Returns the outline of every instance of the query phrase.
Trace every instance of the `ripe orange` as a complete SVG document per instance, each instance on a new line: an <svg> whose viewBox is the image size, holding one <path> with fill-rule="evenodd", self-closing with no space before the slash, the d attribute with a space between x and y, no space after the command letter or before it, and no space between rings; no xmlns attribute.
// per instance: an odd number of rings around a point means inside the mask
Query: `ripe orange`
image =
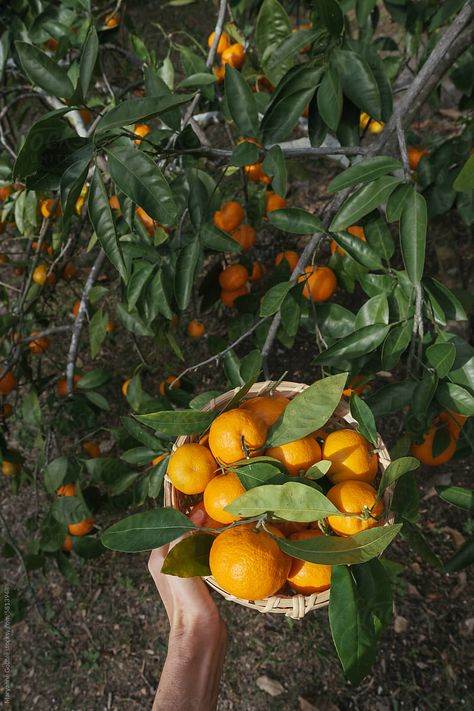
<svg viewBox="0 0 474 711"><path fill-rule="evenodd" d="M256 282L261 280L264 276L266 272L265 266L259 261L254 261L252 265L252 271L249 277L250 282Z"/></svg>
<svg viewBox="0 0 474 711"><path fill-rule="evenodd" d="M71 280L75 277L77 273L77 269L74 263L72 262L68 262L65 266L63 272L63 277L67 280Z"/></svg>
<svg viewBox="0 0 474 711"><path fill-rule="evenodd" d="M273 425L283 412L290 401L286 397L279 395L272 396L270 395L264 395L243 401L240 407L253 413L262 419L267 427L269 428Z"/></svg>
<svg viewBox="0 0 474 711"><path fill-rule="evenodd" d="M172 453L169 460L168 469L168 476L175 488L188 495L202 493L208 484L214 477L218 469L217 463L208 448L197 443L186 443L181 446Z"/></svg>
<svg viewBox="0 0 474 711"><path fill-rule="evenodd" d="M291 564L291 559L281 551L276 541L263 529L256 529L255 524L247 523L228 529L217 536L211 548L209 562L211 572L217 583L230 594L243 599L252 600L259 600L274 595L285 584ZM281 531L269 524L268 529L274 536L282 537Z"/></svg>
<svg viewBox="0 0 474 711"><path fill-rule="evenodd" d="M234 68L238 70L241 68L245 60L246 54L244 47L239 43L234 43L229 46L222 52L221 56L222 64L224 65L229 64Z"/></svg>
<svg viewBox="0 0 474 711"><path fill-rule="evenodd" d="M35 340L28 343L29 350L34 354L40 355L45 353L49 346L49 339L46 337L41 337ZM30 336L35 336L37 332L33 331Z"/></svg>
<svg viewBox="0 0 474 711"><path fill-rule="evenodd" d="M80 215L83 207L85 203L85 197L81 196L76 200L75 205L75 211L77 215Z"/></svg>
<svg viewBox="0 0 474 711"><path fill-rule="evenodd" d="M235 201L231 201L229 202L223 203L220 210L214 213L214 222L217 227L225 232L231 232L239 226L245 217L244 211L241 205Z"/></svg>
<svg viewBox="0 0 474 711"><path fill-rule="evenodd" d="M375 135L379 134L383 131L384 127L384 122L379 122L375 120L371 120L371 117L366 113L364 112L360 114L359 126L362 131L369 123L368 131Z"/></svg>
<svg viewBox="0 0 474 711"><path fill-rule="evenodd" d="M218 42L216 51L220 56L230 45L230 38L227 32L222 32ZM209 48L212 46L216 32L212 32L208 37L207 43Z"/></svg>
<svg viewBox="0 0 474 711"><path fill-rule="evenodd" d="M306 522L286 521L281 519L277 519L271 518L270 521L271 525L275 527L286 537L288 537L297 532L303 531L308 529L308 523Z"/></svg>
<svg viewBox="0 0 474 711"><path fill-rule="evenodd" d="M11 369L0 379L0 395L7 395L11 392L17 388L17 379Z"/></svg>
<svg viewBox="0 0 474 711"><path fill-rule="evenodd" d="M56 201L52 198L40 201L40 209L41 215L45 218L51 217L52 210ZM58 204L55 212L54 217L59 217L61 214L61 208L59 204Z"/></svg>
<svg viewBox="0 0 474 711"><path fill-rule="evenodd" d="M68 497L77 495L76 494L76 486L74 482L73 482L62 485L56 491L56 495L59 496L63 496Z"/></svg>
<svg viewBox="0 0 474 711"><path fill-rule="evenodd" d="M235 300L240 297L248 294L249 290L248 286L243 286L239 288L234 290L221 290L220 297L221 302L226 306L233 309Z"/></svg>
<svg viewBox="0 0 474 711"><path fill-rule="evenodd" d="M289 265L292 272L294 270L299 260L299 256L296 252L291 250L287 250L276 255L274 263L276 267L281 263L284 258Z"/></svg>
<svg viewBox="0 0 474 711"><path fill-rule="evenodd" d="M87 109L80 109L80 111L79 112L82 118L83 122L87 125L91 123L92 119L92 113Z"/></svg>
<svg viewBox="0 0 474 711"><path fill-rule="evenodd" d="M19 474L21 470L21 466L19 462L15 461L11 461L4 459L2 463L2 473L6 476L11 477L15 476Z"/></svg>
<svg viewBox="0 0 474 711"><path fill-rule="evenodd" d="M239 243L243 251L247 251L256 244L256 232L254 228L250 225L246 224L242 224L231 232L231 237Z"/></svg>
<svg viewBox="0 0 474 711"><path fill-rule="evenodd" d="M298 283L306 282L302 292L306 299L316 302L324 302L331 298L337 287L337 282L335 274L329 267L324 266L322 267L305 267L305 273L298 278Z"/></svg>
<svg viewBox="0 0 474 711"><path fill-rule="evenodd" d="M109 205L112 209L116 209L119 210L120 208L120 204L117 195L113 194L109 199Z"/></svg>
<svg viewBox="0 0 474 711"><path fill-rule="evenodd" d="M35 283L41 286L46 282L47 276L47 270L45 265L39 264L34 270L32 278Z"/></svg>
<svg viewBox="0 0 474 711"><path fill-rule="evenodd" d="M447 411L440 414L440 421L446 421L448 429L450 432L456 439L460 436L461 430L468 418L468 417L455 412L451 410L447 410Z"/></svg>
<svg viewBox="0 0 474 711"><path fill-rule="evenodd" d="M227 506L244 493L245 489L241 483L238 475L232 472L226 472L216 476L210 480L204 491L203 500L205 510L208 516L222 524L226 525L240 519L240 517L232 514L224 510Z"/></svg>
<svg viewBox="0 0 474 711"><path fill-rule="evenodd" d="M92 517L85 519L78 523L68 525L68 530L71 535L76 536L83 536L89 533L93 528L96 520Z"/></svg>
<svg viewBox="0 0 474 711"><path fill-rule="evenodd" d="M67 378L60 378L57 383L57 391L58 395L62 397L66 397L68 393L67 384ZM76 386L79 381L81 376L78 374L74 374L73 379L73 391L76 391Z"/></svg>
<svg viewBox="0 0 474 711"><path fill-rule="evenodd" d="M115 13L111 13L106 16L104 20L104 24L110 29L114 28L118 26L120 22L120 18Z"/></svg>
<svg viewBox="0 0 474 711"><path fill-rule="evenodd" d="M5 185L7 186L1 186L0 189L0 201L4 201L7 200L10 195L12 191L12 190L11 186Z"/></svg>
<svg viewBox="0 0 474 711"><path fill-rule="evenodd" d="M245 458L248 453L251 457L257 455L264 445L267 437L268 427L262 419L252 412L242 408L230 410L221 414L215 418L211 425L209 433L209 447L215 458L225 464L230 464Z"/></svg>
<svg viewBox="0 0 474 711"><path fill-rule="evenodd" d="M288 583L295 592L305 595L311 595L312 593L321 592L330 588L331 576L331 565L317 564L301 560L293 557L288 579ZM297 532L289 536L290 540L304 540L314 538L322 535L321 531L313 529Z"/></svg>
<svg viewBox="0 0 474 711"><path fill-rule="evenodd" d="M429 152L426 148L418 146L410 146L408 149L408 156L409 166L411 170L416 171L421 160L424 156L429 154Z"/></svg>
<svg viewBox="0 0 474 711"><path fill-rule="evenodd" d="M147 214L143 208L137 206L136 210L136 214L139 219L142 223L150 236L154 236L156 224L152 217Z"/></svg>
<svg viewBox="0 0 474 711"><path fill-rule="evenodd" d="M265 215L275 210L283 209L287 204L284 198L269 190L266 194L265 199Z"/></svg>
<svg viewBox="0 0 474 711"><path fill-rule="evenodd" d="M317 441L311 435L303 438L286 444L268 448L266 451L266 455L273 457L283 463L288 472L292 476L297 476L300 472L304 472L315 463L321 460L321 449Z"/></svg>
<svg viewBox="0 0 474 711"><path fill-rule="evenodd" d="M70 552L71 551L73 546L73 542L71 536L67 535L64 541L62 546L62 550L66 552Z"/></svg>
<svg viewBox="0 0 474 711"><path fill-rule="evenodd" d="M231 291L239 289L245 285L249 278L249 274L246 268L240 264L234 264L224 269L219 275L219 284L223 290Z"/></svg>
<svg viewBox="0 0 474 711"><path fill-rule="evenodd" d="M141 137L133 140L137 145L141 145L141 138L145 137L151 132L151 128L148 124L142 123L138 123L134 125L133 133Z"/></svg>
<svg viewBox="0 0 474 711"><path fill-rule="evenodd" d="M377 497L376 491L368 482L348 480L339 482L327 492L327 497L336 507L340 511L344 513L360 514L370 509L372 517L380 517L384 511L383 501L376 502ZM367 529L380 525L378 521L371 517L364 519L353 517L329 516L327 522L337 535L346 536L353 535Z"/></svg>
<svg viewBox="0 0 474 711"><path fill-rule="evenodd" d="M360 226L355 225L348 227L346 231L363 241L366 241L366 238L364 228ZM342 248L338 246L334 240L332 240L331 245L331 253L333 254L337 251L343 257L346 253Z"/></svg>
<svg viewBox="0 0 474 711"><path fill-rule="evenodd" d="M201 338L205 333L205 327L203 323L198 320L194 319L189 322L186 329L189 336L193 338Z"/></svg>
<svg viewBox="0 0 474 711"><path fill-rule="evenodd" d="M205 510L203 500L194 505L188 516L193 523L203 528L209 528L218 529L222 527L221 523L213 519L209 516Z"/></svg>
<svg viewBox="0 0 474 711"><path fill-rule="evenodd" d="M244 170L249 180L253 182L259 182L263 184L271 184L271 177L267 175L264 171L261 163L256 163L244 167Z"/></svg>
<svg viewBox="0 0 474 711"><path fill-rule="evenodd" d="M412 443L410 450L412 455L428 466L438 466L447 462L451 459L456 450L459 433L455 428L455 424L450 424L452 421L448 413L441 413L438 417L434 419L431 427L425 435L421 443ZM446 428L449 435L449 441L447 447L441 452L435 456L433 453L433 445L436 434L441 428Z"/></svg>
<svg viewBox="0 0 474 711"><path fill-rule="evenodd" d="M225 67L223 66L214 66L213 68L213 72L217 79L218 83L220 83L224 81L225 73Z"/></svg>
<svg viewBox="0 0 474 711"><path fill-rule="evenodd" d="M90 458L101 458L101 451L98 445L91 441L86 441L82 443L82 448Z"/></svg>
<svg viewBox="0 0 474 711"><path fill-rule="evenodd" d="M376 453L371 451L367 440L359 433L351 429L341 429L328 434L323 446L323 459L331 461L331 466L327 474L328 479L333 483L349 480L368 482L372 482L376 476L378 464L378 458Z"/></svg>
<svg viewBox="0 0 474 711"><path fill-rule="evenodd" d="M164 396L166 392L165 386L167 385L171 387L171 384L174 383L173 388L177 389L181 387L181 382L178 380L176 380L176 376L172 375L169 375L165 380L160 382L159 389L159 391L160 395Z"/></svg>
<svg viewBox="0 0 474 711"><path fill-rule="evenodd" d="M124 397L126 397L128 389L131 379L127 379L127 380L123 382L122 387L122 393Z"/></svg>
<svg viewBox="0 0 474 711"><path fill-rule="evenodd" d="M109 334L114 332L115 330L115 325L114 323L109 321L106 326L106 332L109 333Z"/></svg>

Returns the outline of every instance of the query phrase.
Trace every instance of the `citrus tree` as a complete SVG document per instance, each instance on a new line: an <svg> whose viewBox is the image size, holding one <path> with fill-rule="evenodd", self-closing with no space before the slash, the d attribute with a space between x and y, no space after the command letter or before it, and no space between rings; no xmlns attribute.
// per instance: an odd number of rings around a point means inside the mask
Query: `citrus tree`
<svg viewBox="0 0 474 711"><path fill-rule="evenodd" d="M167 543L197 525L177 510L157 508L175 436L204 434L218 413L201 412L218 392L199 392L197 372L208 363L222 365L229 388L240 388L234 406L260 376L279 378L286 368L271 359L275 342L284 348L289 362L301 336L315 345L311 364L321 380L295 399L290 424L284 413L261 443L277 447L324 427L343 396L363 438L377 448L376 419L397 414L401 432L376 494L392 486L391 523L344 538L328 536L292 544L292 553L309 562L334 565L330 612L334 639L346 673L356 683L369 671L379 631L390 621L390 577L377 557L398 532L434 565L442 565L420 532L415 464L437 466L471 453L474 438L474 351L461 330L473 305L465 291L452 290L431 275L424 261L431 220L451 210L468 226L473 222L472 91L472 5L465 2L322 0L309 4L296 20L278 0L220 2L208 37L190 37L157 29L158 43L147 43L129 26L120 2L113 11L82 0L44 1L1 8L0 70L2 79L0 119L2 230L1 336L2 466L14 496L27 487L46 492L48 506L26 523L24 540L16 541L3 514L5 556L18 555L26 573L53 563L71 580L78 578L76 560L102 555L105 547L138 551ZM322 521L333 513L324 465L299 481L273 483L275 463L262 462L265 473L251 483L246 461L236 472L260 523L273 511L292 521ZM119 335L137 352L137 366L123 378L122 389L129 411L112 430L113 446L105 457L93 436L109 423L117 401L109 363L93 364ZM420 133L413 122L427 100L439 105L445 75L457 89L458 113L448 138ZM309 186L325 197L324 206L298 205L290 190L300 166L329 156L338 163L330 183ZM107 520L131 507L144 507L140 521L153 522L150 535L136 542L127 518L99 536ZM205 342L208 354L201 362L183 362L181 372L169 373L163 366L163 351L182 361L184 339ZM259 245L261 233L282 234L299 247L271 256ZM472 498L467 489L443 486L438 493L446 502L470 509ZM318 514L306 519L288 500L295 495L311 497ZM472 562L472 539L446 565L452 570ZM24 589L14 598L18 616L24 613ZM186 551L204 539L191 536ZM147 393L143 375L157 386ZM381 540L363 555L368 540ZM216 333L207 333L207 323L217 323ZM186 325L180 340L178 320ZM333 546L332 557L320 549Z"/></svg>

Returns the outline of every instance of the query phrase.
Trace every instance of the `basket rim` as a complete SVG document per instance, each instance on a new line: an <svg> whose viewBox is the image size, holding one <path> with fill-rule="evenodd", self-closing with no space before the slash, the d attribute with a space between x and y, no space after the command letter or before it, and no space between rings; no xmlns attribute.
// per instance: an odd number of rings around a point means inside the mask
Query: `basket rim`
<svg viewBox="0 0 474 711"><path fill-rule="evenodd" d="M329 605L330 589L317 593L305 596L300 594L290 595L285 594L275 595L259 600L248 600L232 595L219 586L212 576L203 576L202 579L213 589L228 601L265 613L279 613L295 619L302 619L308 612ZM308 384L289 381L276 381L266 380L254 384L236 405L236 409L244 400L263 395L273 387L273 392L293 397L308 388ZM350 413L348 404L345 400L341 399L334 412L325 424L331 423L332 419L343 420L350 428L355 429L357 421ZM227 404L242 388L238 387L225 392L212 399L200 410L206 412L215 410ZM164 504L180 510L179 502L180 493L176 490L166 473L164 479ZM377 430L377 445L376 449L379 459L379 471L383 473L391 461L387 448L381 436ZM192 439L192 435L183 435L176 438L172 448L172 452ZM389 487L383 495L387 511L393 495L393 488ZM393 515L388 514L384 526L393 523Z"/></svg>

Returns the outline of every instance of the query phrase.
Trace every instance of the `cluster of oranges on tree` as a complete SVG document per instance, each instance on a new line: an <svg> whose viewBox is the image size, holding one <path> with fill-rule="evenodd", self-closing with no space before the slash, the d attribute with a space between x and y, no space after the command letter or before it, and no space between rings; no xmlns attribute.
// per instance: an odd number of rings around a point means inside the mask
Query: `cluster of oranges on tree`
<svg viewBox="0 0 474 711"><path fill-rule="evenodd" d="M246 55L244 46L238 42L233 42L227 32L222 32L217 44L216 53L221 61L214 67L213 71L219 82L223 81L225 74L225 69L226 65L230 65L235 69L240 70L244 63ZM208 46L211 47L214 41L215 35L213 31L208 38Z"/></svg>
<svg viewBox="0 0 474 711"><path fill-rule="evenodd" d="M307 562L290 556L281 551L274 537L286 537L292 540L301 540L324 535L349 536L383 524L384 505L373 486L378 470L378 456L367 440L357 431L350 429L319 430L300 439L278 446L266 447L268 432L285 410L291 400L279 394L268 394L244 400L238 408L223 412L214 419L207 434L196 441L187 442L176 449L169 458L168 477L176 490L192 497L191 520L200 527L211 529L215 538L210 551L209 566L214 579L225 591L242 599L257 600L273 595L288 588L294 592L307 595L329 589L331 580L331 566ZM323 522L304 523L283 520L273 516L262 526L230 513L226 508L246 491L237 473L242 462L264 455L267 461L274 461L289 477L303 477L310 468L323 459L329 462L327 497L341 513L351 516L330 516Z"/></svg>

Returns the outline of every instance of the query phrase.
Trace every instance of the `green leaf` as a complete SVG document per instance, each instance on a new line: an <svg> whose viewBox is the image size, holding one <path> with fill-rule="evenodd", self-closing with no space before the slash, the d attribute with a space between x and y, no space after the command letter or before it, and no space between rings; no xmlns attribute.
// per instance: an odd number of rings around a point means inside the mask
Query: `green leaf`
<svg viewBox="0 0 474 711"><path fill-rule="evenodd" d="M68 469L68 457L62 456L51 461L44 469L44 483L46 490L50 493L54 493L63 482Z"/></svg>
<svg viewBox="0 0 474 711"><path fill-rule="evenodd" d="M285 61L292 58L299 50L310 45L321 36L321 29L296 29L279 44L277 49L273 52L269 59L268 66L269 70L278 70Z"/></svg>
<svg viewBox="0 0 474 711"><path fill-rule="evenodd" d="M217 77L213 74L206 72L198 72L187 77L178 84L176 88L178 89L187 88L197 88L214 84L217 80Z"/></svg>
<svg viewBox="0 0 474 711"><path fill-rule="evenodd" d="M89 334L91 357L94 360L101 348L101 347L107 336L107 327L109 320L107 314L100 309L98 309L91 318L89 324Z"/></svg>
<svg viewBox="0 0 474 711"><path fill-rule="evenodd" d="M392 541L402 528L401 524L395 525L379 526L361 532L355 535L346 537L330 536L321 536L304 540L299 540L278 539L277 541L281 549L290 556L313 563L333 565L350 565L365 562L381 554Z"/></svg>
<svg viewBox="0 0 474 711"><path fill-rule="evenodd" d="M368 614L363 599L358 590L350 569L345 566L335 566L332 571L330 600L329 605L329 618L332 637L345 674L354 685L358 685L369 672L375 660L375 637L373 621Z"/></svg>
<svg viewBox="0 0 474 711"><path fill-rule="evenodd" d="M109 170L112 178L117 186L138 205L142 207L148 215L158 222L165 225L173 225L176 219L177 208L169 185L156 163L145 153L139 150L126 139L111 143L106 149Z"/></svg>
<svg viewBox="0 0 474 711"><path fill-rule="evenodd" d="M321 478L326 475L329 470L331 466L331 461L327 460L322 460L312 465L305 473L304 478L312 480L317 480Z"/></svg>
<svg viewBox="0 0 474 711"><path fill-rule="evenodd" d="M445 485L447 486L436 486L435 488L439 496L445 501L457 507L471 512L474 511L474 490L464 487Z"/></svg>
<svg viewBox="0 0 474 711"><path fill-rule="evenodd" d="M445 572L451 573L452 572L456 572L470 565L474 562L474 536L471 536L445 564L444 568Z"/></svg>
<svg viewBox="0 0 474 711"><path fill-rule="evenodd" d="M393 485L400 477L407 473L419 469L420 463L416 458L409 456L405 456L391 462L383 473L378 489L378 496L382 495L386 488Z"/></svg>
<svg viewBox="0 0 474 711"><path fill-rule="evenodd" d="M197 394L189 403L189 405L192 409L199 410L203 409L207 404L217 397L222 394L222 391L212 390Z"/></svg>
<svg viewBox="0 0 474 711"><path fill-rule="evenodd" d="M321 117L325 123L334 133L337 129L342 115L343 101L342 89L338 73L333 69L330 66L324 75L317 93L317 106Z"/></svg>
<svg viewBox="0 0 474 711"><path fill-rule="evenodd" d="M65 170L60 182L60 193L62 213L63 228L68 225L69 221L75 210L76 201L79 197L85 181L87 177L89 169L89 160L81 160L73 163Z"/></svg>
<svg viewBox="0 0 474 711"><path fill-rule="evenodd" d="M425 256L427 224L427 207L425 199L413 186L411 194L406 197L400 216L400 243L403 260L410 281L415 285L419 284L423 275Z"/></svg>
<svg viewBox="0 0 474 711"><path fill-rule="evenodd" d="M342 33L344 20L343 13L340 6L336 0L319 0L317 4L317 8L320 20L330 33L336 37L337 37Z"/></svg>
<svg viewBox="0 0 474 711"><path fill-rule="evenodd" d="M188 531L197 529L190 519L182 513L172 508L162 508L132 515L111 526L102 534L101 539L104 546L113 550L124 552L139 552L160 547L176 539Z"/></svg>
<svg viewBox="0 0 474 711"><path fill-rule="evenodd" d="M243 78L240 72L235 69L230 65L226 65L225 70L225 78L224 83L226 99L230 114L235 125L242 136L254 138L258 136L259 127L258 112L254 96L247 81Z"/></svg>
<svg viewBox="0 0 474 711"><path fill-rule="evenodd" d="M245 517L252 517L268 512L286 520L307 522L321 520L330 515L339 515L338 509L318 490L297 482L288 482L283 484L268 484L255 487L241 495L225 508L228 513Z"/></svg>
<svg viewBox="0 0 474 711"><path fill-rule="evenodd" d="M116 314L121 324L131 333L141 336L153 336L154 332L140 317L137 311L133 310L127 310L124 304L117 303L116 308Z"/></svg>
<svg viewBox="0 0 474 711"><path fill-rule="evenodd" d="M382 350L382 364L384 369L391 370L397 365L402 355L410 344L413 328L413 318L392 327L384 342Z"/></svg>
<svg viewBox="0 0 474 711"><path fill-rule="evenodd" d="M187 246L183 248L179 254L176 271L175 280L175 293L178 306L180 310L186 309L190 302L196 273L200 260L201 246L197 235Z"/></svg>
<svg viewBox="0 0 474 711"><path fill-rule="evenodd" d="M271 428L268 434L267 446L278 446L301 438L324 426L333 413L340 401L347 377L347 372L318 380L292 399L280 417Z"/></svg>
<svg viewBox="0 0 474 711"><path fill-rule="evenodd" d="M129 417L121 417L121 423L127 433L136 440L147 447L156 451L161 449L163 445L162 441L153 435L133 418ZM131 382L128 387L131 388Z"/></svg>
<svg viewBox="0 0 474 711"><path fill-rule="evenodd" d="M270 223L277 228L290 233L299 234L312 234L316 232L320 232L324 233L326 231L322 223L318 217L301 208L283 208L270 212L268 218Z"/></svg>
<svg viewBox="0 0 474 711"><path fill-rule="evenodd" d="M461 170L458 174L453 184L454 190L461 192L468 192L474 189L474 155L471 155L464 165Z"/></svg>
<svg viewBox="0 0 474 711"><path fill-rule="evenodd" d="M287 169L283 151L279 145L273 145L267 152L262 165L265 173L272 177L272 189L279 195L283 197L286 195L287 185Z"/></svg>
<svg viewBox="0 0 474 711"><path fill-rule="evenodd" d="M172 410L170 411L159 411L155 413L150 413L135 416L137 420L165 434L174 436L195 434L202 432L208 428L218 413L212 412L204 412L193 410Z"/></svg>
<svg viewBox="0 0 474 711"><path fill-rule="evenodd" d="M279 310L287 294L294 285L294 282L280 282L268 290L264 296L260 306L260 316L262 317L271 316Z"/></svg>
<svg viewBox="0 0 474 711"><path fill-rule="evenodd" d="M100 387L111 380L112 376L110 369L102 368L97 368L81 376L80 380L77 384L77 388L80 390L94 389Z"/></svg>
<svg viewBox="0 0 474 711"><path fill-rule="evenodd" d="M389 309L387 297L384 293L381 293L367 300L362 306L356 316L354 327L355 331L365 326L373 324L389 324Z"/></svg>
<svg viewBox="0 0 474 711"><path fill-rule="evenodd" d="M332 234L334 241L356 261L362 265L370 269L382 269L382 264L379 254L370 247L368 243L362 240L348 232L334 232Z"/></svg>
<svg viewBox="0 0 474 711"><path fill-rule="evenodd" d="M104 115L100 120L96 128L96 135L100 134L113 129L131 125L140 121L144 121L158 115L165 113L170 109L181 105L188 102L193 96L192 95L170 95L133 99L121 102L119 105Z"/></svg>
<svg viewBox="0 0 474 711"><path fill-rule="evenodd" d="M474 416L474 395L463 387L455 383L447 382L440 383L436 392L436 398L443 408L452 410L458 413L469 417Z"/></svg>
<svg viewBox="0 0 474 711"><path fill-rule="evenodd" d="M368 113L371 118L380 121L382 120L382 112L380 92L374 75L367 61L355 52L347 50L338 49L334 49L331 56L339 70L344 94L354 104L363 112Z"/></svg>
<svg viewBox="0 0 474 711"><path fill-rule="evenodd" d="M214 535L203 533L196 533L185 538L174 546L168 553L164 561L161 569L161 573L178 576L184 578L200 576L209 576L211 573L209 566L209 556L210 550L215 539Z"/></svg>
<svg viewBox="0 0 474 711"><path fill-rule="evenodd" d="M99 169L96 168L93 175L89 191L88 202L88 207L89 215L99 242L105 253L124 281L127 281L127 272L119 242L111 209L108 201L108 197Z"/></svg>
<svg viewBox="0 0 474 711"><path fill-rule="evenodd" d="M135 447L124 452L120 455L120 459L128 463L133 465L137 465L141 466L149 463L154 459L155 455L155 449L139 446L140 447Z"/></svg>
<svg viewBox="0 0 474 711"><path fill-rule="evenodd" d="M365 159L351 166L335 177L328 186L327 192L332 193L358 184L371 182L380 177L388 173L402 168L400 161L396 159L384 156L378 156Z"/></svg>
<svg viewBox="0 0 474 711"><path fill-rule="evenodd" d="M237 144L233 150L230 160L230 164L239 167L248 166L256 163L259 159L260 152L257 145L248 141L243 141Z"/></svg>
<svg viewBox="0 0 474 711"><path fill-rule="evenodd" d="M256 24L255 40L260 62L267 76L273 83L277 83L285 73L291 64L291 59L280 63L273 67L274 52L278 49L283 40L291 34L291 27L287 12L281 4L276 0L264 0L261 6L257 17Z"/></svg>
<svg viewBox="0 0 474 711"><path fill-rule="evenodd" d="M94 559L106 552L106 550L99 539L97 539L90 536L84 536L74 540L73 549L76 554L82 558L87 559Z"/></svg>
<svg viewBox="0 0 474 711"><path fill-rule="evenodd" d="M378 438L376 425L374 416L370 408L365 401L360 398L356 393L352 393L350 399L350 410L351 414L357 422L359 432L371 443L376 447L378 444Z"/></svg>
<svg viewBox="0 0 474 711"><path fill-rule="evenodd" d="M433 550L422 533L420 527L408 521L404 520L402 535L403 539L407 541L410 547L425 561L432 566L438 568L438 569L442 567L442 563L439 557Z"/></svg>
<svg viewBox="0 0 474 711"><path fill-rule="evenodd" d="M251 463L240 466L238 468L228 467L237 474L243 486L248 489L266 484L272 481L275 483L281 483L274 480L283 476L283 481L286 480L286 476L282 474L280 463L276 459L274 464L269 462L260 462L254 463L252 460Z"/></svg>
<svg viewBox="0 0 474 711"><path fill-rule="evenodd" d="M388 222L391 223L399 220L405 202L411 194L412 190L412 184L401 184L396 187L389 197L386 204L386 217Z"/></svg>
<svg viewBox="0 0 474 711"><path fill-rule="evenodd" d="M439 378L443 378L447 376L453 366L456 356L456 349L453 343L446 342L448 343L436 343L430 346L426 350L426 356L428 361L436 371Z"/></svg>
<svg viewBox="0 0 474 711"><path fill-rule="evenodd" d="M372 352L383 342L390 328L388 325L380 324L372 324L374 325L365 326L358 331L343 338L318 355L312 362L316 364L325 364L336 363L341 359L355 359Z"/></svg>
<svg viewBox="0 0 474 711"><path fill-rule="evenodd" d="M33 45L22 41L16 41L15 45L20 61L22 67L29 80L43 89L49 94L59 98L69 98L73 93L74 89L65 69L59 66L46 54Z"/></svg>
<svg viewBox="0 0 474 711"><path fill-rule="evenodd" d="M451 290L447 288L444 284L431 277L425 277L423 280L423 285L428 294L431 305L435 314L436 320L444 324L449 320L467 320L467 316L461 303Z"/></svg>
<svg viewBox="0 0 474 711"><path fill-rule="evenodd" d="M95 28L91 24L82 51L80 60L79 81L83 98L85 98L87 94L98 55L99 45L98 37Z"/></svg>
<svg viewBox="0 0 474 711"><path fill-rule="evenodd" d="M398 574L391 572L387 565L399 567L394 569L401 573L404 568L399 564L384 560L373 559L364 564L351 567L351 572L356 582L360 598L369 616L373 618L376 638L391 623L393 608L392 576Z"/></svg>
<svg viewBox="0 0 474 711"><path fill-rule="evenodd" d="M73 523L77 523L88 517L89 513L82 500L75 496L63 496L59 497L56 497L51 508L52 515L58 522L66 524Z"/></svg>
<svg viewBox="0 0 474 711"><path fill-rule="evenodd" d="M353 224L357 224L360 219L371 212L380 205L385 202L396 186L400 183L400 179L390 176L383 176L368 184L359 189L346 200L338 211L330 226L330 231L337 232Z"/></svg>
<svg viewBox="0 0 474 711"><path fill-rule="evenodd" d="M364 227L365 232L368 244L379 256L389 262L395 251L395 244L388 226L380 214L376 217L368 220Z"/></svg>

